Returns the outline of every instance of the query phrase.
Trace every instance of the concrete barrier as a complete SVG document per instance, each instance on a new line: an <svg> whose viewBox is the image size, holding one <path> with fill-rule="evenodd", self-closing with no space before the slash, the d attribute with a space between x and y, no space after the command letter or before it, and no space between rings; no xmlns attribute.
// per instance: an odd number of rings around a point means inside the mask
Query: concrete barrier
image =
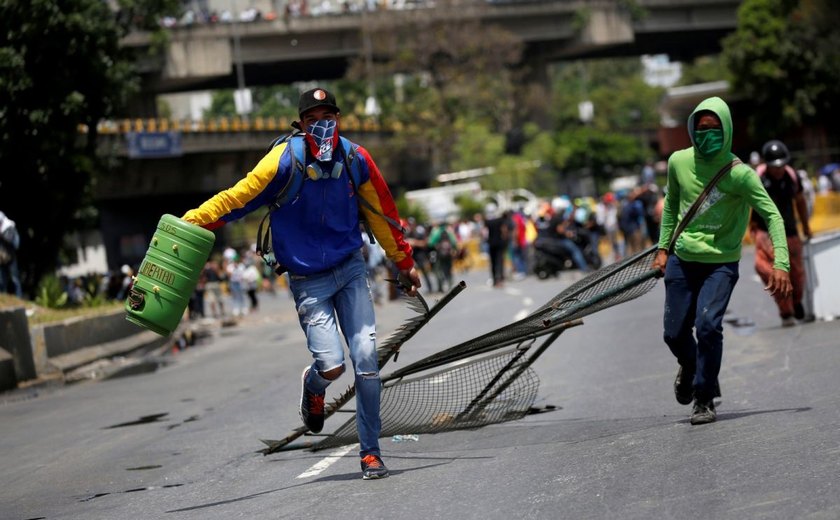
<svg viewBox="0 0 840 520"><path fill-rule="evenodd" d="M165 344L171 340L153 333L126 320L124 309L118 309L98 316L73 318L54 323L31 326L33 356L39 375L47 375L59 371L66 373L85 364L107 357L122 355L141 348L154 348Z"/></svg>
<svg viewBox="0 0 840 520"><path fill-rule="evenodd" d="M68 372L99 360L140 351L146 352L163 347L172 341L172 337L163 337L126 321L124 310L120 309L96 316L78 317L52 323L29 326L24 307L0 309L0 391L14 388L24 382L65 377Z"/></svg>
<svg viewBox="0 0 840 520"><path fill-rule="evenodd" d="M0 347L7 351L13 360L15 381L20 381L37 377L37 372L32 352L28 321L24 307L14 307L0 310Z"/></svg>
<svg viewBox="0 0 840 520"><path fill-rule="evenodd" d="M144 329L127 321L125 317L125 311L121 308L102 315L72 318L58 322L32 326L33 333L42 331L45 343L46 355L49 358L69 353L82 348L121 339L143 331Z"/></svg>
<svg viewBox="0 0 840 520"><path fill-rule="evenodd" d="M14 363L12 355L0 347L0 392L16 388L17 380L14 370Z"/></svg>

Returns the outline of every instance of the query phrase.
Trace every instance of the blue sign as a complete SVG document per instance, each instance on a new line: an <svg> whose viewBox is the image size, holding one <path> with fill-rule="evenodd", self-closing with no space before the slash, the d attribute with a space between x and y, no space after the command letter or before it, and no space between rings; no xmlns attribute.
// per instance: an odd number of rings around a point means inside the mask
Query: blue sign
<svg viewBox="0 0 840 520"><path fill-rule="evenodd" d="M126 136L129 158L151 158L174 157L183 155L181 144L181 133L176 131L168 132L128 132Z"/></svg>

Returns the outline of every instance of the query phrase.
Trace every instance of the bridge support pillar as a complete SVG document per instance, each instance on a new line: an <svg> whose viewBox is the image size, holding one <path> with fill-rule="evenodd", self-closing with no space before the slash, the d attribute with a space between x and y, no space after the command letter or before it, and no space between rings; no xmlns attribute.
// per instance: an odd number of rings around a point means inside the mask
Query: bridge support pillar
<svg viewBox="0 0 840 520"><path fill-rule="evenodd" d="M578 42L584 46L601 46L633 43L635 39L631 14L627 10L614 7L597 8L590 12L587 18L587 22L578 35Z"/></svg>

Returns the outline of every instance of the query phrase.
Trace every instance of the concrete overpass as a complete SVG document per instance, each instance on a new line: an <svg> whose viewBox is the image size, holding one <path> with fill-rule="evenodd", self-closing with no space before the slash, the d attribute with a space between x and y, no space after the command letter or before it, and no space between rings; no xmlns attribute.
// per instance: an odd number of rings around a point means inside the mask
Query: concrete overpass
<svg viewBox="0 0 840 520"><path fill-rule="evenodd" d="M143 63L144 91L147 95L173 92L237 87L234 49L237 36L241 43L241 56L247 85L287 84L296 81L343 78L350 60L363 54L363 31L413 24L421 20L460 21L479 20L486 24L495 24L517 35L525 44L524 60L538 64L574 58L668 53L674 60L717 52L721 37L736 28L736 12L740 0L597 0L493 1L467 0L437 7L290 18L246 23L200 25L171 29L171 40L162 57ZM135 33L127 37L125 45L141 48L150 46L149 34Z"/></svg>

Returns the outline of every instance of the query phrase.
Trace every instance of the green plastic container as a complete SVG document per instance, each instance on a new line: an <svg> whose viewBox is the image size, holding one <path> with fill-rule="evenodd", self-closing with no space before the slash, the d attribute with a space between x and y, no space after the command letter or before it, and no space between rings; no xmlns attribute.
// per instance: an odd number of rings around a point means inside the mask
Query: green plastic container
<svg viewBox="0 0 840 520"><path fill-rule="evenodd" d="M177 328L197 284L200 275L213 247L215 235L210 231L182 220L172 215L166 214L160 220L125 304L127 320L164 336L169 335Z"/></svg>

